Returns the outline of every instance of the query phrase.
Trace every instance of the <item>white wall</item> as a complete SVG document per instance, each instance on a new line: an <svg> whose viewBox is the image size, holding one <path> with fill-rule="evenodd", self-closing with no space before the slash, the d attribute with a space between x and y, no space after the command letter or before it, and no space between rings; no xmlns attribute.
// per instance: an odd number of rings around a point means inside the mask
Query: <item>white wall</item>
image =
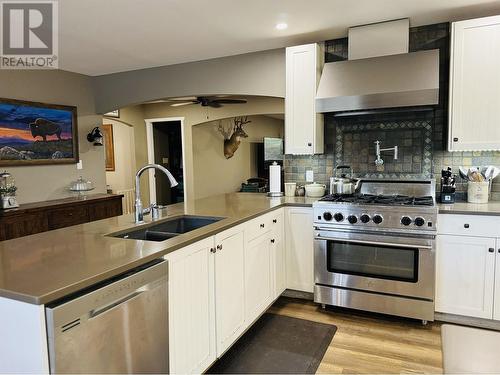
<svg viewBox="0 0 500 375"><path fill-rule="evenodd" d="M227 94L284 97L285 93L285 48L238 55L181 64L172 65L93 77L93 82L96 98L96 106L99 113L104 113L114 109L163 98L181 96Z"/></svg>
<svg viewBox="0 0 500 375"><path fill-rule="evenodd" d="M134 128L119 121L108 118L103 119L103 124L111 124L113 128L113 137L115 160L115 171L106 171L106 184L111 188L113 192L130 189L134 188L135 162L135 155Z"/></svg>
<svg viewBox="0 0 500 375"><path fill-rule="evenodd" d="M86 136L92 128L102 123L102 117L95 114L94 101L90 77L69 72L52 70L37 71L17 70L0 70L0 97L53 104L77 106L79 146L80 158L83 162L83 170L76 170L76 164L28 166L5 167L14 177L18 187L17 196L20 203L43 201L71 196L69 189L69 184L81 175L93 182L95 187L94 193L105 193L105 177L104 154L103 148L94 146L86 140Z"/></svg>
<svg viewBox="0 0 500 375"><path fill-rule="evenodd" d="M195 198L201 198L218 194L239 191L241 184L251 177L255 177L255 167L256 157L252 143L257 142L262 142L264 137L283 137L283 120L262 116L251 116L247 118L253 122L243 126L249 137L243 140L232 158L226 159L223 152L223 137L217 130L218 120L193 126L192 131L192 141L194 176L194 183L196 187ZM223 124L228 124L228 120L223 120Z"/></svg>
<svg viewBox="0 0 500 375"><path fill-rule="evenodd" d="M273 97L248 97L248 102L245 104L229 105L215 109L194 105L178 107L173 107L166 103L150 104L143 105L145 118L150 119L157 118L180 117L184 117L184 123L183 134L185 147L184 151L185 179L185 190L189 201L190 200L198 197L197 189L201 188L194 180L193 152L192 147L193 143L192 134L192 129L194 125L223 118L245 115L276 114L284 114L284 99ZM135 134L136 150L136 158L137 164L143 164L147 163L147 155L143 153L139 155L137 150L146 149L146 143L139 140L146 138L146 130L144 125L137 126Z"/></svg>

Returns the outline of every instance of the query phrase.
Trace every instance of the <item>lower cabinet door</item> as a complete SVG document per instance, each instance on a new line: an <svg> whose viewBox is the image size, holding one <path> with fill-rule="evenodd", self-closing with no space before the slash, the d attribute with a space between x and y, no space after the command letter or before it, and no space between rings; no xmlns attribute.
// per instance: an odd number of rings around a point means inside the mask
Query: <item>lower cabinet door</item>
<svg viewBox="0 0 500 375"><path fill-rule="evenodd" d="M216 307L217 357L221 355L232 345L245 329L244 298L244 231L243 227L239 226L215 235L216 250L215 257L215 268L216 272L215 285Z"/></svg>
<svg viewBox="0 0 500 375"><path fill-rule="evenodd" d="M274 298L278 298L286 289L286 279L285 256L285 250L283 238L282 234L274 233L272 234L271 245L272 253L274 265Z"/></svg>
<svg viewBox="0 0 500 375"><path fill-rule="evenodd" d="M169 349L170 373L191 374L198 374L203 372L216 360L215 307L214 282L214 255L211 251L215 240L211 237L176 251L166 256L169 266Z"/></svg>
<svg viewBox="0 0 500 375"><path fill-rule="evenodd" d="M313 292L314 286L314 275L313 224L313 213L312 208L289 208L286 210L285 227L286 233L285 237L286 243L286 287L289 289L308 292Z"/></svg>
<svg viewBox="0 0 500 375"><path fill-rule="evenodd" d="M495 268L495 238L489 238L448 235L437 235L436 264L436 290L435 307L438 312L490 319L493 317L493 299Z"/></svg>
<svg viewBox="0 0 500 375"><path fill-rule="evenodd" d="M500 238L496 238L496 259L495 278L495 282L494 303L494 312L493 319L498 320L500 320Z"/></svg>
<svg viewBox="0 0 500 375"><path fill-rule="evenodd" d="M268 306L273 300L274 295L272 275L274 274L272 268L274 263L272 258L271 235L268 233L253 240L247 243L245 247L245 318L247 326L251 324Z"/></svg>

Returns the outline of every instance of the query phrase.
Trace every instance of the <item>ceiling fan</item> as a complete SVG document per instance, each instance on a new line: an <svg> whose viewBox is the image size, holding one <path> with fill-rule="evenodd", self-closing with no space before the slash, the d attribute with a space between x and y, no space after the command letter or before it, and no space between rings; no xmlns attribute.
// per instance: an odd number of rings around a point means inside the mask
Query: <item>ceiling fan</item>
<svg viewBox="0 0 500 375"><path fill-rule="evenodd" d="M199 104L204 107L219 108L226 104L243 104L247 103L247 99L233 99L220 96L210 97L201 96L197 97L189 97L173 98L168 100L177 102L170 105L174 107L196 104Z"/></svg>

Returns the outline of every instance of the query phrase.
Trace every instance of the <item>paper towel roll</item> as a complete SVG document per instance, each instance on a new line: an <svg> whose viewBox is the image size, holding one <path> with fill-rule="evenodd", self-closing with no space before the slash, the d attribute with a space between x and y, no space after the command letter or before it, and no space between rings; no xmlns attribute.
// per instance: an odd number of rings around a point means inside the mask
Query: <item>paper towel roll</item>
<svg viewBox="0 0 500 375"><path fill-rule="evenodd" d="M269 168L269 181L270 193L280 193L281 191L281 166L274 162Z"/></svg>

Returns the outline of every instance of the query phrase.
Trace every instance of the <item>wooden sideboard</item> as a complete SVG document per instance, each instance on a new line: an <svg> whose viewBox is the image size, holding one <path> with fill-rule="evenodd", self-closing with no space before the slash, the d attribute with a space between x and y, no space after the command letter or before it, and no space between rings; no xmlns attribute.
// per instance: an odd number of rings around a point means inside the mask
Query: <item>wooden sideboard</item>
<svg viewBox="0 0 500 375"><path fill-rule="evenodd" d="M32 203L20 205L19 208L4 210L0 210L0 241L6 240L70 226L103 219L115 216L122 215L122 199L123 195L107 194L95 194L86 196L86 199L78 198L69 198Z"/></svg>

